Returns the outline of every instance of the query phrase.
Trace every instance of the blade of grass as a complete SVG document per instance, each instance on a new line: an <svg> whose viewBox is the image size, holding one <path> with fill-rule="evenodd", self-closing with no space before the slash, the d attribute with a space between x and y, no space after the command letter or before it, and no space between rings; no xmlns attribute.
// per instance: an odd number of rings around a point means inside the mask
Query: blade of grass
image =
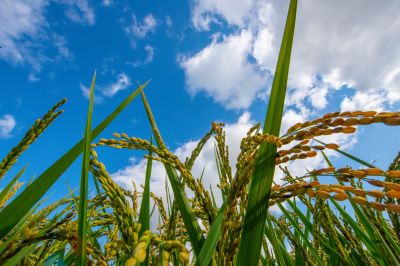
<svg viewBox="0 0 400 266"><path fill-rule="evenodd" d="M276 228L274 228L270 218L267 215L266 221L266 225L264 233L266 235L269 240L274 251L275 256L277 265L281 266L290 266L295 265L294 262L288 253L286 248L282 241L277 237L276 232L277 232Z"/></svg>
<svg viewBox="0 0 400 266"><path fill-rule="evenodd" d="M196 217L189 203L189 201L183 188L179 181L178 176L174 168L168 163L163 163L172 188L174 195L175 200L181 213L182 217L194 251L196 256L198 256L200 252L204 239L201 229L199 225ZM142 100L150 123L158 146L161 149L166 149L166 148L156 124L155 120L148 102L143 92L141 92Z"/></svg>
<svg viewBox="0 0 400 266"><path fill-rule="evenodd" d="M141 237L144 231L149 230L150 228L150 181L152 166L152 152L150 149L148 156L147 164L146 169L145 184L143 192L142 200L140 209L139 218L139 223L141 224L141 228L139 232L139 237Z"/></svg>
<svg viewBox="0 0 400 266"><path fill-rule="evenodd" d="M86 265L86 252L88 223L87 220L87 209L88 201L87 203L88 193L89 164L90 158L91 130L93 109L94 95L94 89L96 77L96 71L93 76L91 85L90 90L90 94L89 105L86 123L84 142L83 149L82 168L81 175L80 192L79 205L78 228L77 251L76 262L78 266Z"/></svg>
<svg viewBox="0 0 400 266"><path fill-rule="evenodd" d="M139 237L141 237L145 231L150 229L150 181L152 166L152 151L150 150L148 154L147 164L146 169L145 184L143 192L142 200L140 209L139 218L139 224L141 224L141 227L139 231ZM147 255L145 260L142 264L146 266L148 265L149 257ZM150 144L152 144L152 140L151 139ZM148 250L149 252L149 247Z"/></svg>
<svg viewBox="0 0 400 266"><path fill-rule="evenodd" d="M335 149L336 151L353 160L367 167L372 168L376 168L376 166L365 161L350 154L339 149ZM316 139L313 139L316 141L324 145L326 145L325 143Z"/></svg>
<svg viewBox="0 0 400 266"><path fill-rule="evenodd" d="M91 228L88 228L88 233L89 239L92 245L98 249L100 251L102 251L101 247L98 241L97 237L94 237L94 233ZM79 202L74 193L74 192L68 183L67 181L67 187L70 193L70 198L71 196L74 206L75 204L76 209L79 209ZM105 214L105 212L104 208L101 209L103 210ZM109 227L109 223L107 226ZM95 178L94 179L95 181Z"/></svg>
<svg viewBox="0 0 400 266"><path fill-rule="evenodd" d="M209 265L220 237L221 232L221 228L224 217L225 206L225 202L221 207L213 222L206 239L197 258L196 265L199 266L205 266Z"/></svg>
<svg viewBox="0 0 400 266"><path fill-rule="evenodd" d="M9 204L0 212L0 238L7 234L42 197L64 172L76 159L79 156L83 149L83 140L81 140L47 169ZM119 114L137 95L141 91L145 88L150 81L147 81L144 85L140 86L132 93L104 120L92 131L92 140L98 136Z"/></svg>
<svg viewBox="0 0 400 266"><path fill-rule="evenodd" d="M33 251L33 249L38 245L36 244L32 244L34 245L27 246L23 248L15 255L8 260L3 264L1 265L6 266L11 266L20 265L20 263L25 256L29 253Z"/></svg>
<svg viewBox="0 0 400 266"><path fill-rule="evenodd" d="M267 202L270 194L275 168L275 158L277 149L275 145L268 143L262 143L257 154L254 172L250 187L248 202L241 239L239 246L237 261L237 265L247 265L254 266L258 265L262 244L262 240L267 214L268 206ZM297 0L291 0L290 4L284 33L272 87L267 113L264 125L263 133L279 136L284 104L290 62L290 58L295 26L297 4Z"/></svg>
<svg viewBox="0 0 400 266"><path fill-rule="evenodd" d="M305 245L307 246L308 250L313 256L313 257L318 265L324 265L324 264L320 258L318 252L310 241L305 235L304 233L299 226L299 225L295 220L291 214L283 207L281 203L277 203L280 209L293 227L296 233L297 232L303 240ZM297 214L298 208L291 201L291 207L293 207Z"/></svg>

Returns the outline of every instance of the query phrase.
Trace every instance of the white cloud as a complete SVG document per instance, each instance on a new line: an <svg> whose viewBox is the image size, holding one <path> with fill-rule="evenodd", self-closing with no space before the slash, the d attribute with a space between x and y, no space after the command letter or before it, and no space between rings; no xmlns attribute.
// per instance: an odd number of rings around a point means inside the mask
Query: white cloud
<svg viewBox="0 0 400 266"><path fill-rule="evenodd" d="M6 139L7 138L11 137L11 134L14 129L16 125L16 121L14 117L12 115L8 114L4 115L0 119L0 138Z"/></svg>
<svg viewBox="0 0 400 266"><path fill-rule="evenodd" d="M117 77L116 81L107 85L100 85L96 86L95 98L95 102L97 103L101 103L105 97L111 98L119 92L126 89L131 83L130 79L128 75L124 73L120 73ZM81 83L80 88L82 93L85 98L89 99L90 88Z"/></svg>
<svg viewBox="0 0 400 266"><path fill-rule="evenodd" d="M389 101L391 104L400 100L400 65L398 68L393 70L388 73L384 79L384 87L388 90L388 94L387 97Z"/></svg>
<svg viewBox="0 0 400 266"><path fill-rule="evenodd" d="M215 36L210 44L205 48L193 56L181 56L178 60L185 72L187 89L191 95L195 95L200 92L204 92L218 102L229 108L245 108L249 107L255 97L262 89L266 87L267 81L247 59L252 50L252 34L248 31L242 31L236 35L222 36Z"/></svg>
<svg viewBox="0 0 400 266"><path fill-rule="evenodd" d="M222 0L218 1L208 0L195 0L194 3L194 7L192 11L192 21L196 28L204 30L209 30L210 23L214 22L218 22L218 16L220 16L226 20L229 24L234 25L242 26L246 17L251 10L253 4L253 0Z"/></svg>
<svg viewBox="0 0 400 266"><path fill-rule="evenodd" d="M50 4L49 0L2 0L0 11L0 59L17 66L18 65L28 65L31 67L28 79L33 82L41 79L38 76L42 70L44 64L49 63L56 63L64 59L72 59L72 54L68 47L66 38L59 34L53 32L51 23L47 22L46 13L47 9ZM67 5L67 13L71 10L79 11L81 21L88 24L94 24L94 14L86 0L56 0L51 3ZM58 51L54 54L54 48Z"/></svg>
<svg viewBox="0 0 400 266"><path fill-rule="evenodd" d="M68 6L65 12L66 17L70 19L72 21L76 23L82 24L93 25L95 24L95 15L93 9L87 0L56 0L60 3L64 4Z"/></svg>
<svg viewBox="0 0 400 266"><path fill-rule="evenodd" d="M21 63L28 61L34 65L34 61L33 56L29 49L33 46L31 40L34 36L41 35L46 22L44 15L44 9L46 5L46 1L38 0L29 1L19 0L4 0L1 2L0 15L0 46L2 47L0 50L0 57L15 64Z"/></svg>
<svg viewBox="0 0 400 266"><path fill-rule="evenodd" d="M385 100L387 99L385 91L358 91L351 97L345 97L341 103L341 110L346 111L364 110L368 110L383 111L385 108Z"/></svg>
<svg viewBox="0 0 400 266"><path fill-rule="evenodd" d="M392 104L400 101L400 46L396 45L400 42L400 17L397 13L400 7L400 2L395 0L388 0L383 3L372 0L356 0L349 3L345 0L331 1L307 0L298 2L298 11L289 78L289 92L291 100L286 103L299 106L309 103L317 110L322 110L327 107L329 95L339 90L347 90L362 91L362 94L371 94L372 99L378 94L384 97L383 102ZM288 0L250 1L225 1L193 0L192 21L196 29L209 30L212 23L216 23L223 27L225 22L229 25L233 25L240 31L250 32L252 37L249 41L249 45L252 49L251 55L255 60L247 60L246 63L253 68L253 74L257 73L257 69L266 70L273 73L277 59L289 2ZM229 102L216 98L225 90L217 88L216 83L209 82L201 85L208 87L204 90L210 94L216 101L229 106ZM200 77L205 77L216 68L223 69L224 64L215 60L215 66L209 71L205 71ZM193 79L185 68L187 81ZM246 101L251 103L258 94L251 94L252 98ZM371 106L383 107L375 101ZM380 17L376 14L386 14ZM237 36L236 32L230 36Z"/></svg>
<svg viewBox="0 0 400 266"><path fill-rule="evenodd" d="M265 28L259 32L254 42L253 55L254 57L260 65L267 65L268 62L271 61L271 58L275 58L276 56L275 54L276 52L273 46L273 41L274 37L273 33L267 28Z"/></svg>
<svg viewBox="0 0 400 266"><path fill-rule="evenodd" d="M52 41L55 47L56 47L58 51L60 56L67 59L72 57L72 54L67 45L67 42L65 37L57 34L52 34Z"/></svg>
<svg viewBox="0 0 400 266"><path fill-rule="evenodd" d="M128 76L124 73L122 73L118 75L117 80L116 82L104 87L101 89L103 94L104 95L108 97L112 97L117 93L122 90L126 89L130 84L130 80Z"/></svg>
<svg viewBox="0 0 400 266"><path fill-rule="evenodd" d="M139 39L144 39L151 33L155 33L157 26L157 21L153 15L154 14L148 14L143 20L142 22L139 22L136 16L132 14L132 24L129 26L125 28L125 30L130 38L131 38L131 43L133 47L136 47L136 41Z"/></svg>

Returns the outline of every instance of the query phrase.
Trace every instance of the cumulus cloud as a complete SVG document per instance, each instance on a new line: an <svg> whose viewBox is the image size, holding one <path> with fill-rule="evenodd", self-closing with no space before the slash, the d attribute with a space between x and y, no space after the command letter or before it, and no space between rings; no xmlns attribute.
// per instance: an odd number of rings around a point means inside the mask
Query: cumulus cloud
<svg viewBox="0 0 400 266"><path fill-rule="evenodd" d="M253 100L261 89L266 86L266 78L248 61L248 57L252 49L252 33L244 30L237 34L226 36L215 36L210 44L198 53L192 56L181 56L177 59L185 72L187 89L191 95L195 95L200 92L204 92L211 97L217 102L222 104L228 108L245 108L249 107Z"/></svg>
<svg viewBox="0 0 400 266"><path fill-rule="evenodd" d="M20 0L4 0L1 4L2 8L0 10L0 44L2 48L0 50L0 57L13 63L21 63L27 61L33 62L32 53L26 53L32 45L31 39L35 36L40 35L46 23L44 16L44 9L46 5L46 2L41 0L28 1Z"/></svg>
<svg viewBox="0 0 400 266"><path fill-rule="evenodd" d="M95 102L100 104L103 100L105 96L106 97L110 98L114 96L119 92L126 89L131 83L130 79L128 75L124 73L120 73L117 77L116 81L112 83L106 85L102 85L96 86L98 93L95 93ZM81 82L80 87L82 93L85 98L89 99L90 95L90 87L84 85Z"/></svg>
<svg viewBox="0 0 400 266"><path fill-rule="evenodd" d="M230 24L233 25L243 26L244 22L247 18L248 14L251 10L253 4L253 0L223 0L219 1L207 0L195 0L194 3L194 7L192 11L192 21L196 28L204 30L209 30L210 23L214 22L215 23L219 21L218 17L222 18Z"/></svg>
<svg viewBox="0 0 400 266"><path fill-rule="evenodd" d="M0 138L6 139L11 137L11 134L14 129L16 126L16 122L15 118L11 115L9 114L5 114L7 115L3 115L3 117L0 117Z"/></svg>
<svg viewBox="0 0 400 266"><path fill-rule="evenodd" d="M286 105L303 105L307 103L317 110L323 110L329 101L329 95L339 90L346 91L357 96L371 94L372 99L378 95L384 97L383 102L391 104L400 101L400 46L398 46L400 33L400 18L397 11L400 7L400 1L388 0L383 3L372 0L357 0L350 3L344 0L332 1L304 0L298 2L298 12L289 79L289 100ZM247 44L252 49L244 64L248 66L254 76L261 70L273 73L277 59L289 1L275 0L263 1L259 0L234 2L225 1L193 0L192 22L197 30L211 30L210 25L216 23L221 27L231 25L229 38L234 38L241 31L249 32L251 37ZM230 107L234 106L227 97L221 100L225 88L218 89L218 84L213 78L203 84L203 90L220 103ZM184 67L187 81L205 79L213 75L214 68L222 69L227 62L215 61L214 67L199 74L193 74ZM215 45L214 41L199 53L185 60L198 59L202 52ZM359 107L354 104L350 105L348 100L355 97L346 96L342 105L349 107ZM254 100L258 94L251 91L247 95L247 102ZM381 108L385 105L375 102L367 107L377 106ZM356 93L362 91L361 95Z"/></svg>
<svg viewBox="0 0 400 266"><path fill-rule="evenodd" d="M49 63L55 63L65 59L70 59L73 57L71 52L68 47L68 42L65 36L53 32L51 25L47 20L46 13L47 9L50 4L49 0L5 0L1 1L0 16L0 54L0 59L5 61L14 65L23 65L28 64L31 68L31 72L27 79L34 82L40 80L38 76L42 70L44 64ZM95 23L95 18L93 10L86 0L57 0L50 3L66 6L66 16L73 21L91 25ZM53 52L56 48L56 53Z"/></svg>
<svg viewBox="0 0 400 266"><path fill-rule="evenodd" d="M346 96L341 103L341 110L345 111L364 110L370 110L383 111L385 108L386 93L381 90L379 91L357 91L354 95L350 97Z"/></svg>

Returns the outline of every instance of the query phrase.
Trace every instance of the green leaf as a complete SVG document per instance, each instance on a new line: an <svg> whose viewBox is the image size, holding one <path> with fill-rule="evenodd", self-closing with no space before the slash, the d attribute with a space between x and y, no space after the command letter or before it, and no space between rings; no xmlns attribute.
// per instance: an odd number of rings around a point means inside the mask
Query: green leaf
<svg viewBox="0 0 400 266"><path fill-rule="evenodd" d="M82 139L44 172L23 191L9 204L0 212L0 238L7 234L30 209L34 206L65 171L76 159L80 155L83 150L84 140ZM140 86L132 93L104 120L92 131L92 140L98 136L119 114L137 95L141 91L146 87L149 82L146 82L144 85Z"/></svg>
<svg viewBox="0 0 400 266"><path fill-rule="evenodd" d="M305 245L307 246L308 250L313 256L313 257L318 265L324 265L318 253L315 249L313 245L300 228L298 223L296 222L291 214L289 214L287 210L283 207L281 203L277 203L280 209L293 227L296 233L297 232L303 240ZM298 215L299 211L292 201L291 204L292 207L296 212ZM304 225L307 226L309 225Z"/></svg>
<svg viewBox="0 0 400 266"><path fill-rule="evenodd" d="M77 265L82 266L86 264L86 252L88 223L87 220L87 209L88 201L87 203L88 193L88 181L89 173L90 151L91 137L92 117L93 111L94 93L94 89L96 77L96 71L93 76L90 91L90 96L88 112L86 124L84 141L83 148L82 168L81 177L80 189L79 208L78 225L77 254Z"/></svg>
<svg viewBox="0 0 400 266"><path fill-rule="evenodd" d="M213 222L206 239L204 242L200 252L197 258L196 265L199 266L205 266L209 265L220 237L222 224L224 217L224 213L226 204L224 203L221 207Z"/></svg>
<svg viewBox="0 0 400 266"><path fill-rule="evenodd" d="M266 142L261 144L256 159L254 172L250 187L247 207L242 234L237 257L237 265L247 265L254 266L258 265L262 244L262 240L268 208L268 201L271 190L275 167L275 159L277 149L275 145ZM272 87L267 113L264 125L263 133L279 136L280 129L283 112L290 61L291 50L293 41L297 4L297 0L291 0L290 4L284 33Z"/></svg>
<svg viewBox="0 0 400 266"><path fill-rule="evenodd" d="M150 181L152 166L152 151L150 150L148 156L147 164L146 169L145 184L143 192L142 200L140 209L139 218L139 224L141 224L141 227L139 231L139 237L141 237L145 231L150 229ZM141 264L145 265L148 265L149 255L148 257L147 255L145 261ZM152 140L150 142L152 145Z"/></svg>
<svg viewBox="0 0 400 266"><path fill-rule="evenodd" d="M270 242L275 254L277 265L281 266L290 266L294 265L294 262L288 253L288 252L285 246L281 240L277 238L276 232L276 228L274 228L270 218L269 218L267 214L266 221L266 227L264 233L266 235Z"/></svg>
<svg viewBox="0 0 400 266"><path fill-rule="evenodd" d="M22 248L18 253L13 256L3 264L1 265L6 266L13 266L18 265L27 254L33 251L37 244L32 244L34 245L27 246Z"/></svg>
<svg viewBox="0 0 400 266"><path fill-rule="evenodd" d="M365 161L350 154L339 149L335 149L335 151L336 151L353 160L367 167L371 168L375 168L377 167ZM316 139L313 139L316 141L324 145L326 145L325 143Z"/></svg>
<svg viewBox="0 0 400 266"><path fill-rule="evenodd" d="M204 239L201 229L199 225L196 217L189 203L189 201L183 188L178 179L178 176L174 168L168 163L163 163L172 188L174 194L175 200L181 213L182 217L194 251L197 257L199 255ZM148 102L143 92L141 92L142 100L150 123L158 146L161 150L166 148L156 124L155 120Z"/></svg>
<svg viewBox="0 0 400 266"><path fill-rule="evenodd" d="M145 184L143 192L142 200L140 209L139 218L139 223L141 224L141 228L139 232L139 237L141 237L144 231L149 230L150 228L150 181L152 166L152 151L149 151L146 169Z"/></svg>

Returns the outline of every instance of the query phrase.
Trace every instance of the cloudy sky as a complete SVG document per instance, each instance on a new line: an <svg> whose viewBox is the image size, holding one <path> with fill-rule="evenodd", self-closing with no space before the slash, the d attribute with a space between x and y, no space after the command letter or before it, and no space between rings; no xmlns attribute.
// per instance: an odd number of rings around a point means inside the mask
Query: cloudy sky
<svg viewBox="0 0 400 266"><path fill-rule="evenodd" d="M49 0L0 0L0 155L4 156L19 141L35 119L41 116L55 103L64 97L68 98L64 113L21 158L6 180L24 165L29 165L24 179L37 176L82 137L88 103L88 89L93 72L97 69L96 102L94 110L94 123L98 123L141 82L153 79L146 92L162 134L170 149L183 159L209 129L212 121L225 121L228 141L231 146L231 162L235 163L240 139L251 125L263 120L265 113L289 0L191 0L187 1ZM283 126L283 130L294 123L318 117L327 112L339 110L398 110L400 99L400 2L396 0L379 1L375 0L299 0L298 13ZM354 137L336 136L335 140L352 153L385 169L400 149L398 138L400 130L377 125L361 129ZM98 153L115 179L122 185L131 186L133 178L137 184L143 183L145 162L141 153L99 148ZM139 97L126 109L101 136L110 138L112 132L125 132L130 135L149 139L151 132ZM205 168L205 181L214 185L217 180L213 154L214 145L211 140L201 155L194 169L196 176ZM48 197L67 195L66 182L74 188L79 184L79 161L57 181ZM155 164L152 179L152 190L159 194L164 191L165 173L160 165ZM320 158L290 166L296 175L324 164ZM332 154L337 166L350 163Z"/></svg>

